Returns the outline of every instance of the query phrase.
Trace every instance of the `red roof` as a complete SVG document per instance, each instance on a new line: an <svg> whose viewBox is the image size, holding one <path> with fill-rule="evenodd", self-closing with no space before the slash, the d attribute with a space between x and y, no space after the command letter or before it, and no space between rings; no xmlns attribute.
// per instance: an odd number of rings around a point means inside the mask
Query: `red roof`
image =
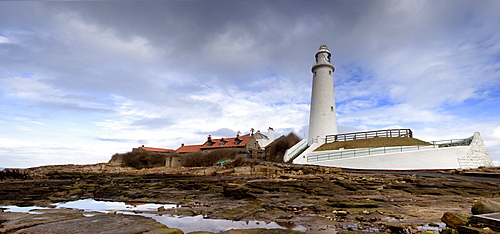
<svg viewBox="0 0 500 234"><path fill-rule="evenodd" d="M187 153L200 151L200 148L203 146L201 145L184 145L180 147L176 150L174 151L177 153Z"/></svg>
<svg viewBox="0 0 500 234"><path fill-rule="evenodd" d="M152 152L160 152L169 153L173 153L176 152L172 149L164 149L160 148L144 147L138 147L141 149Z"/></svg>
<svg viewBox="0 0 500 234"><path fill-rule="evenodd" d="M202 145L201 149L212 149L219 148L240 147L244 147L251 138L251 136L245 137L240 136L240 137L231 138L211 139L212 140L206 142Z"/></svg>

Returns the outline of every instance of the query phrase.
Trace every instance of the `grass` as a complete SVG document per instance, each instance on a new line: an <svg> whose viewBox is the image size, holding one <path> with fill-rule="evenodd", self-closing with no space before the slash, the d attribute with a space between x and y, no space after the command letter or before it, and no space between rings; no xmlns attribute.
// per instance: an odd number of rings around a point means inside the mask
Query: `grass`
<svg viewBox="0 0 500 234"><path fill-rule="evenodd" d="M420 145L431 145L431 143L420 140L415 138L403 137L382 137L378 138L360 139L357 140L343 141L324 144L314 151L338 150L341 148L347 149L366 148L386 147L391 146L397 146Z"/></svg>

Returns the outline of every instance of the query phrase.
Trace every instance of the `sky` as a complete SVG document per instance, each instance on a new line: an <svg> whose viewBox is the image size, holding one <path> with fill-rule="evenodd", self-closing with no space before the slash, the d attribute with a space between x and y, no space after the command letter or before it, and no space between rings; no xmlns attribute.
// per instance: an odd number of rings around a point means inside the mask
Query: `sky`
<svg viewBox="0 0 500 234"><path fill-rule="evenodd" d="M208 137L234 137L237 131L248 133L252 128L266 132L269 127L275 128L276 137L294 132L304 139L307 135L314 57L320 45L326 44L332 53L331 60L335 67L334 78L339 133L396 128L411 128L415 138L427 141L467 138L480 131L495 164L500 164L500 1L446 1L442 0L422 1L357 0L347 1L271 0L233 1L227 0L197 1L0 1L0 167L28 167L57 164L89 164L107 162L114 153L124 153L142 145L152 147L176 149L182 144L202 144Z"/></svg>

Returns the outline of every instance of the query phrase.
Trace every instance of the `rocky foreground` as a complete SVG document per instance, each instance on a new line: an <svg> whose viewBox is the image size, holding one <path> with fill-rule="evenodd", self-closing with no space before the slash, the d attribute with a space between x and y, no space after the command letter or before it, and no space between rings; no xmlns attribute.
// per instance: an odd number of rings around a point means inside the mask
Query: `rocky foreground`
<svg viewBox="0 0 500 234"><path fill-rule="evenodd" d="M306 228L306 233L335 233L342 230L360 230L376 232L413 233L425 232L418 226L442 226L441 219L446 211L471 216L471 206L480 199L500 200L500 178L462 176L460 172L436 173L418 172L403 174L346 172L336 168L280 164L265 162L250 162L240 166L232 165L203 168L160 168L137 170L105 164L50 166L18 170L6 169L0 176L0 206L14 205L19 206L50 206L55 203L91 198L101 200L147 203L176 204L178 208L164 209L149 213L164 215L191 216L202 215L206 218L245 221L277 222L284 227L296 227L300 225ZM0 212L0 233L84 233L183 233L179 229L162 225L150 218L140 216L113 214L102 214L89 217L81 210L55 210L42 214L32 214ZM250 229L229 231L224 233L299 233L288 229L277 230ZM494 177L500 170L498 168L475 173Z"/></svg>

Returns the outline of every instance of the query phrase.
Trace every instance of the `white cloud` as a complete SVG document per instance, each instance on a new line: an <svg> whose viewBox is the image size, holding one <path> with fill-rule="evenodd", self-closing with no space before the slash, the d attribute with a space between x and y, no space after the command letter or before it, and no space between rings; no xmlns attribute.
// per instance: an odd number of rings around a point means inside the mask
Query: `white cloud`
<svg viewBox="0 0 500 234"><path fill-rule="evenodd" d="M7 37L0 35L0 44L8 44L13 42Z"/></svg>
<svg viewBox="0 0 500 234"><path fill-rule="evenodd" d="M498 89L500 82L498 15L499 2L493 1L474 3L459 1L451 3L430 1L406 2L392 1L343 4L333 0L319 4L295 1L291 3L273 2L265 5L242 2L164 2L156 3L112 2L43 2L0 3L0 32L0 49L4 55L0 60L0 102L7 107L0 109L0 122L6 127L0 130L0 137L14 141L21 148L9 151L9 155L28 155L39 149L46 162L52 154L68 162L80 161L60 154L65 150L56 150L58 144L73 154L106 157L113 151L125 151L142 144L158 147L177 148L181 143L196 144L205 141L206 133L224 129L247 132L251 128L265 130L269 127L304 132L308 122L312 65L317 47L322 44L328 44L336 68L335 75L338 121L342 129L372 130L389 127L413 128L418 138L433 140L468 137L475 131L481 131L493 158L500 158L498 111Z"/></svg>

